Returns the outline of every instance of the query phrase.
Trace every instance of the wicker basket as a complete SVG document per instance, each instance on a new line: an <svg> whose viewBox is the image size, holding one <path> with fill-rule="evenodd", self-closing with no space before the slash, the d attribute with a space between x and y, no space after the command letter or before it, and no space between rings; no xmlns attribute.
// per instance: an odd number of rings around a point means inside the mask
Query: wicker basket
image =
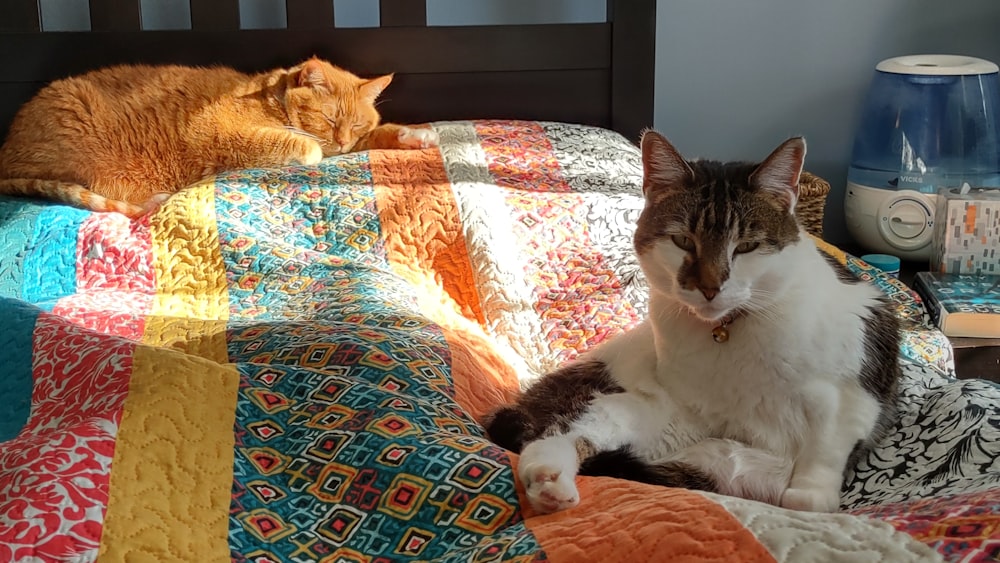
<svg viewBox="0 0 1000 563"><path fill-rule="evenodd" d="M795 211L800 223L809 233L821 238L823 234L823 222L826 199L830 189L829 183L823 179L808 172L803 171L800 176L799 189L799 196Z"/></svg>

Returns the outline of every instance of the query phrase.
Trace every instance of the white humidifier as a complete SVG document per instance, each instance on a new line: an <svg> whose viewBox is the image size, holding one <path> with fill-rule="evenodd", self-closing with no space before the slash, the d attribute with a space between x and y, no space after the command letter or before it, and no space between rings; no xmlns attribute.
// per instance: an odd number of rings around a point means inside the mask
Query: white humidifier
<svg viewBox="0 0 1000 563"><path fill-rule="evenodd" d="M930 255L937 193L939 189L960 187L965 181L974 186L1000 186L1000 84L997 64L974 57L947 55L913 55L887 59L878 64L864 105L853 148L845 197L845 214L848 230L858 243L870 251L891 254L907 260L928 260Z"/></svg>

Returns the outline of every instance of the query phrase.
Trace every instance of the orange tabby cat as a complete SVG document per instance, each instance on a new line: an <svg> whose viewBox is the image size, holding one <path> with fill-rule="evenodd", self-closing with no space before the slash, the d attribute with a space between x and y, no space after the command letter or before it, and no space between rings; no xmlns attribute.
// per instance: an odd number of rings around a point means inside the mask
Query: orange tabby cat
<svg viewBox="0 0 1000 563"><path fill-rule="evenodd" d="M249 76L228 68L198 68L175 66L121 66L108 68L51 83L20 109L0 150L0 193L53 199L97 211L117 211L134 218L148 212L173 193L216 172L232 169L318 163L324 156L375 148L424 148L438 144L434 131L380 123L374 101L393 79L391 74L368 80L315 58L294 67Z"/></svg>

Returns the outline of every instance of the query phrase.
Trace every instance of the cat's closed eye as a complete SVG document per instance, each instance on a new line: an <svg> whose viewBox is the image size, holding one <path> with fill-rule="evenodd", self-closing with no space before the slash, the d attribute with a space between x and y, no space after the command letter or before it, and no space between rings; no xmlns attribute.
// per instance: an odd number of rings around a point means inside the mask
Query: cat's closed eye
<svg viewBox="0 0 1000 563"><path fill-rule="evenodd" d="M695 243L693 239L689 236L685 235L672 235L671 238L674 244L683 250L688 251L693 251L695 248Z"/></svg>
<svg viewBox="0 0 1000 563"><path fill-rule="evenodd" d="M744 241L737 245L734 252L737 254L747 253L753 251L759 247L760 243L755 241Z"/></svg>

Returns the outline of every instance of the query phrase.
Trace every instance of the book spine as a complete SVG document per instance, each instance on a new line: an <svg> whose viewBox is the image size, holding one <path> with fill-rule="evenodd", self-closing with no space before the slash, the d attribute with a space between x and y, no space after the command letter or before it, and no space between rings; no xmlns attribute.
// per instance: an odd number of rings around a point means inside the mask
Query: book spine
<svg viewBox="0 0 1000 563"><path fill-rule="evenodd" d="M913 288L922 298L926 309L930 317L931 322L941 330L941 303L935 295L931 286L919 273L914 280Z"/></svg>

